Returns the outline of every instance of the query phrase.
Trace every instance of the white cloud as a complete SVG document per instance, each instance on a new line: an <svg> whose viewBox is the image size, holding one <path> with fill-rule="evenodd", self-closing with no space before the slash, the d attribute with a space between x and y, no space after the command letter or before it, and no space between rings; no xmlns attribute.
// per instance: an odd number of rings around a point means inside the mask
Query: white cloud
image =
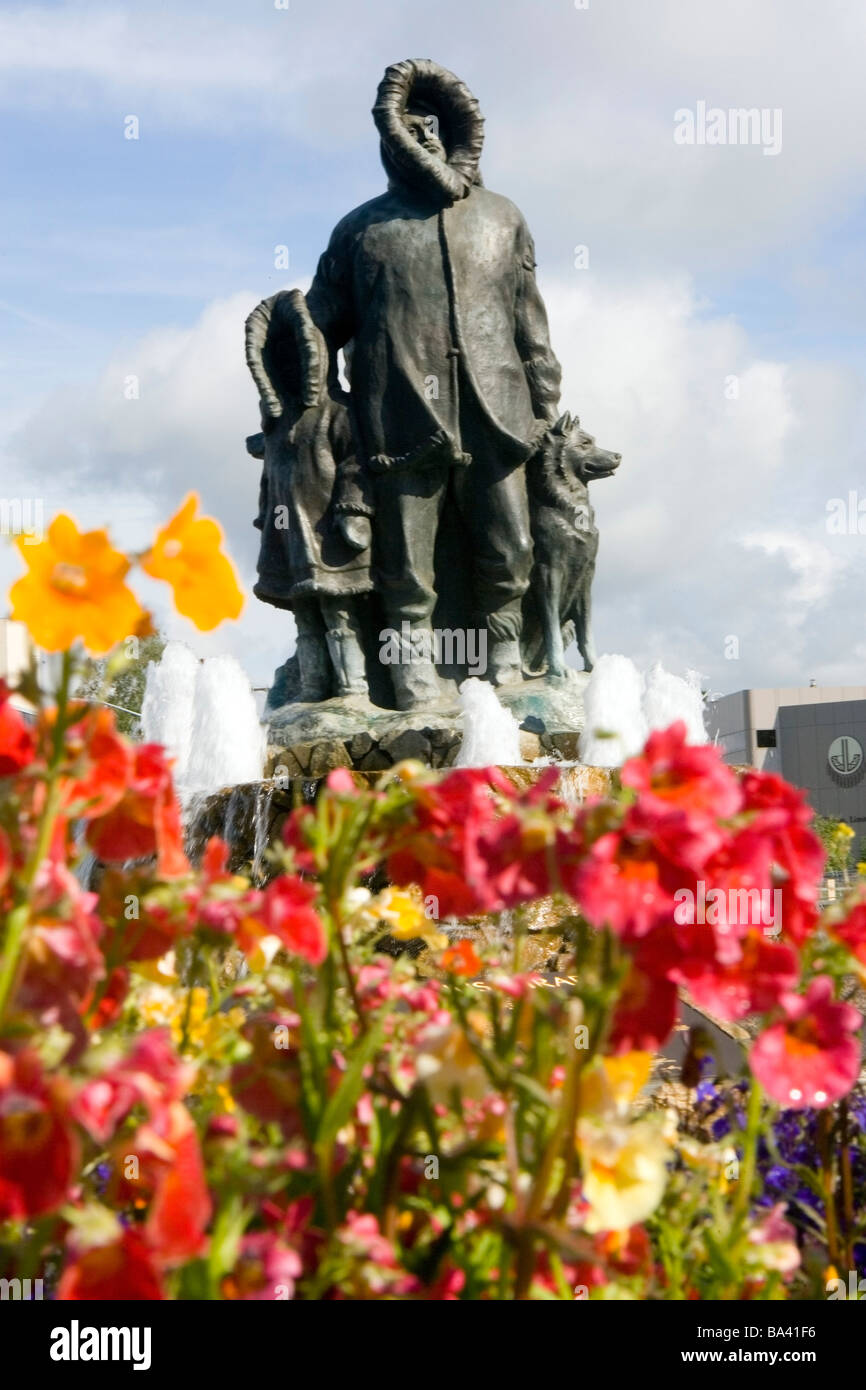
<svg viewBox="0 0 866 1390"><path fill-rule="evenodd" d="M839 668L838 648L857 550L855 538L826 536L822 472L814 467L813 449L818 438L840 458L840 440L852 437L856 401L842 372L763 360L755 354L746 332L730 318L711 318L683 278L632 282L603 288L577 273L571 282L545 281L554 345L564 364L563 401L606 446L623 452L620 474L592 488L602 539L596 593L597 638L601 649L626 651L644 666L657 657L672 669L698 668L715 689L796 681L808 650L811 676ZM107 367L90 389L53 392L14 438L15 475L36 481L50 513L65 505L89 525L109 523L119 542L139 548L191 487L201 492L204 508L221 521L247 587L252 584L258 536L251 524L256 508L259 465L245 453L244 437L257 428L256 394L243 361L243 321L257 296L245 292L211 304L190 328L155 331ZM291 647L291 619L250 597L242 620L194 643L202 653L228 648L241 658L256 684L264 683ZM131 372L140 377L140 400L125 400L122 381ZM739 636L741 659L736 666L724 659L725 638ZM852 651L846 680L858 681L860 658ZM190 636L182 620L168 620L171 635ZM837 411L831 432L823 415L828 400ZM738 398L728 399L726 382L738 378ZM814 400L802 386L821 384Z"/></svg>
<svg viewBox="0 0 866 1390"><path fill-rule="evenodd" d="M653 0L608 0L580 12L564 0L538 5L525 0L441 0L434 8L385 0L359 7L356 0L293 0L288 10L213 0L205 6L77 2L73 5L19 6L0 11L0 101L13 110L46 110L66 122L85 112L118 124L131 111L148 127L218 132L259 129L274 145L274 169L286 168L305 151L335 155L376 149L368 110L385 64L406 56L429 54L461 74L477 92L489 123L485 167L490 183L525 203L532 223L565 260L574 241L588 241L600 264L646 259L671 266L742 266L787 244L793 226L802 241L856 206L866 155L860 134L866 117L866 94L861 71L866 12L858 5L818 6L811 0ZM767 159L757 147L679 147L673 142L674 112L700 100L722 107L782 109L783 152Z"/></svg>

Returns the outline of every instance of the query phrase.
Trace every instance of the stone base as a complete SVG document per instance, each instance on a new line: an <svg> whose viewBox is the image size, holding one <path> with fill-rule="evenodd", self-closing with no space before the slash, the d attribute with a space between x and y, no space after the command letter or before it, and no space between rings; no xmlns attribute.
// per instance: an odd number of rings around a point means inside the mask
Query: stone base
<svg viewBox="0 0 866 1390"><path fill-rule="evenodd" d="M266 861L266 849L281 837L285 821L294 808L315 802L326 774L285 779L281 776L255 783L243 784L196 798L186 809L186 850L193 862L198 863L208 839L216 835L229 845L231 872L252 873L254 880L263 881L272 872ZM557 792L567 804L576 808L587 798L607 796L616 784L616 773L608 769L566 763L559 771ZM545 771L544 764L500 768L519 790L532 786ZM555 928L557 917L546 900L535 907L533 930L549 930ZM353 777L359 787L373 787L381 776L381 770L353 770Z"/></svg>
<svg viewBox="0 0 866 1390"><path fill-rule="evenodd" d="M366 772L380 772L409 757L437 769L453 765L462 741L462 717L460 703L449 695L419 711L406 712L387 710L357 697L337 698L314 704L294 702L269 710L267 773L288 777L321 777L334 768L345 767ZM562 680L539 678L496 689L499 701L515 715L521 727L521 752L527 763L541 757L570 762L577 760L579 735L583 727L583 693L589 673L572 671Z"/></svg>

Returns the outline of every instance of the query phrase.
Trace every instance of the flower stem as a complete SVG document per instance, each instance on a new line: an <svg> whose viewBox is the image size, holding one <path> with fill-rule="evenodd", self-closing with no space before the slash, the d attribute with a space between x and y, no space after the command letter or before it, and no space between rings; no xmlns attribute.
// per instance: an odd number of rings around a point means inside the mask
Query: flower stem
<svg viewBox="0 0 866 1390"><path fill-rule="evenodd" d="M831 1139L832 1118L830 1110L821 1110L818 1122L818 1142L821 1164L821 1182L824 1199L828 1262L837 1268L840 1263L839 1237L835 1203L835 1185Z"/></svg>
<svg viewBox="0 0 866 1390"><path fill-rule="evenodd" d="M743 1161L734 1204L734 1215L737 1226L747 1216L757 1165L757 1153L762 1107L763 1093L759 1082L753 1075L751 1081L744 1146Z"/></svg>
<svg viewBox="0 0 866 1390"><path fill-rule="evenodd" d="M4 1018L7 1005L15 993L22 953L31 912L31 891L41 865L49 851L60 803L58 772L64 756L69 693L72 669L72 657L68 650L63 655L52 744L52 753L46 769L46 793L38 824L35 842L21 878L20 900L8 917L0 975L0 1024Z"/></svg>

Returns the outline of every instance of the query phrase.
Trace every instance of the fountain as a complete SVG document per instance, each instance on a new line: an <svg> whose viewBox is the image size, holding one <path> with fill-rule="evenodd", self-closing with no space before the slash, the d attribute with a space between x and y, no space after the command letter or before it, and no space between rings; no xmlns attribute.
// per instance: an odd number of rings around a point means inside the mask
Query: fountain
<svg viewBox="0 0 866 1390"><path fill-rule="evenodd" d="M269 834L272 785L263 781L265 738L247 676L234 657L224 654L199 660L183 642L168 642L159 662L148 665L141 715L142 738L165 746L173 761L174 780L183 811L188 855L196 862L208 838L217 834L231 846L236 864L251 859L260 875Z"/></svg>
<svg viewBox="0 0 866 1390"><path fill-rule="evenodd" d="M645 677L628 657L610 654L599 658L584 693L585 724L580 743L580 761L590 766L615 768L640 751L649 732L668 727L677 720L685 721L689 743L706 743L707 735L703 720L703 703L697 674L689 671L684 679L668 672L657 662Z"/></svg>
<svg viewBox="0 0 866 1390"><path fill-rule="evenodd" d="M698 673L688 670L684 679L664 670L660 663L655 663L647 677L644 704L644 710L649 730L665 729L678 719L686 722L688 742L693 744L706 743L708 738L704 722L703 700Z"/></svg>
<svg viewBox="0 0 866 1390"><path fill-rule="evenodd" d="M499 702L494 686L473 676L464 681L459 689L463 738L454 765L460 767L482 767L494 765L519 766L524 762L520 745L520 726L513 714Z"/></svg>
<svg viewBox="0 0 866 1390"><path fill-rule="evenodd" d="M185 643L169 641L159 662L148 665L141 715L142 734L145 741L162 743L174 760L174 778L182 800L263 778L264 732L259 721L253 694L241 665L227 653L199 661Z"/></svg>
<svg viewBox="0 0 866 1390"><path fill-rule="evenodd" d="M193 704L198 662L192 651L183 642L171 641L166 645L159 661L148 663L140 720L143 741L162 744L173 759L175 781L179 788L184 787L190 752Z"/></svg>
<svg viewBox="0 0 866 1390"><path fill-rule="evenodd" d="M611 654L600 657L591 676L573 671L555 690L536 679L502 691L475 677L461 683L458 704L448 699L434 703L424 720L360 705L348 711L334 700L332 713L320 706L316 717L351 722L352 736L321 738L295 753L271 746L266 757L268 775L263 780L264 736L246 676L232 657L209 658L200 664L182 644L170 643L159 666L149 668L142 718L144 736L165 742L176 759L177 781L185 811L188 853L197 860L209 836L218 835L230 844L232 868L247 868L258 881L267 875L266 852L293 806L314 801L327 774L334 767L349 767L359 785L371 785L403 758L415 758L434 768L498 766L521 789L534 783L548 765L559 767L559 795L575 811L590 797L606 795L617 767L640 750L649 732L683 718L692 742L706 742L700 688L695 675L675 676L656 663L646 675L626 656ZM571 724L571 732L548 732L546 723ZM578 733L584 711L587 725Z"/></svg>

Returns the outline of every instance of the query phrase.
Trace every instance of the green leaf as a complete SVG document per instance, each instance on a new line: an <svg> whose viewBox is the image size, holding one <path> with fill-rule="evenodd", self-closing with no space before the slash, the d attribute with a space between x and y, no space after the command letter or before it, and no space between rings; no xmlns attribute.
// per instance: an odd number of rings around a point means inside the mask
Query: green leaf
<svg viewBox="0 0 866 1390"><path fill-rule="evenodd" d="M320 1122L316 1139L316 1149L322 1151L331 1144L339 1131L347 1122L361 1094L364 1084L363 1071L379 1047L382 1039L383 1025L381 1021L363 1037L337 1089L328 1101Z"/></svg>
<svg viewBox="0 0 866 1390"><path fill-rule="evenodd" d="M208 1282L210 1290L209 1297L216 1300L220 1297L219 1286L221 1279L235 1265L242 1236L253 1212L245 1208L240 1194L234 1193L221 1208L215 1221L207 1261Z"/></svg>

